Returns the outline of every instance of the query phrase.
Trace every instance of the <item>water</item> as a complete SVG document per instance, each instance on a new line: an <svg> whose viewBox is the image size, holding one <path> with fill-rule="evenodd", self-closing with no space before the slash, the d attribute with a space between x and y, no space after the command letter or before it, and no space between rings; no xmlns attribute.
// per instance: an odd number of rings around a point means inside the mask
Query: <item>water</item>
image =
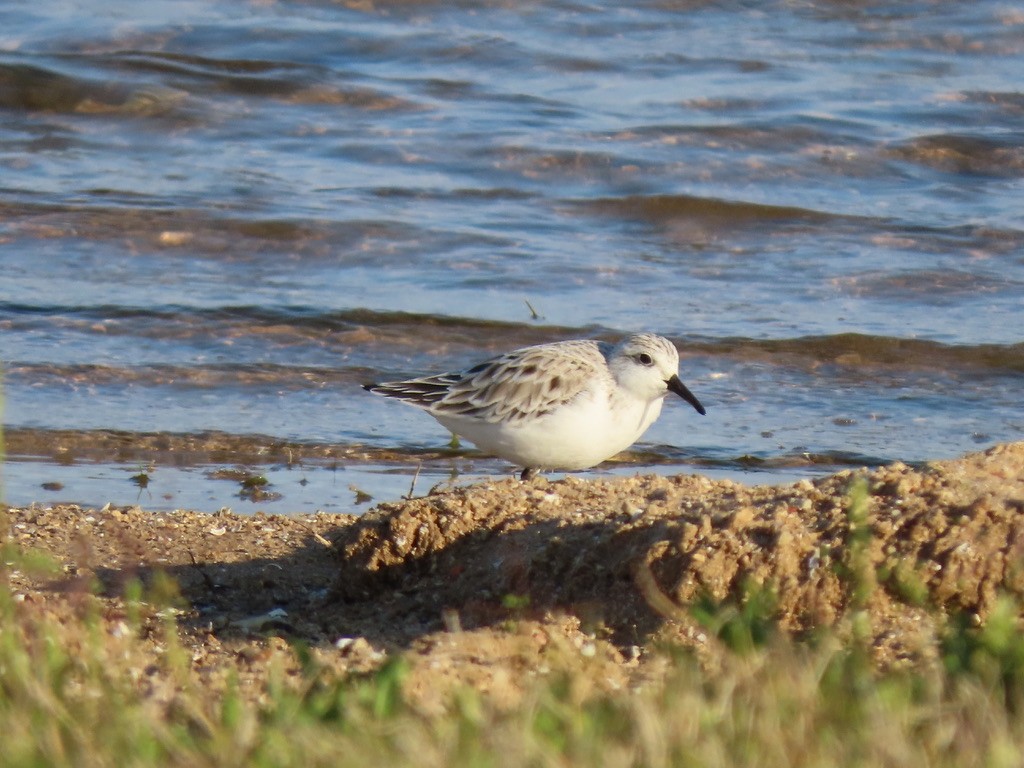
<svg viewBox="0 0 1024 768"><path fill-rule="evenodd" d="M790 480L843 466L949 457L1024 436L1024 373L1024 11L1002 2L575 3L307 2L11 2L0 9L0 332L7 456L2 478L6 500L273 511L353 510L415 490L504 474L508 465L447 444L449 436L428 416L362 392L360 382L456 368L522 344L651 328L673 339L683 351L683 379L709 409L706 418L673 401L633 454L594 473L701 471L753 482ZM267 478L269 495L253 501L240 495L245 474Z"/></svg>

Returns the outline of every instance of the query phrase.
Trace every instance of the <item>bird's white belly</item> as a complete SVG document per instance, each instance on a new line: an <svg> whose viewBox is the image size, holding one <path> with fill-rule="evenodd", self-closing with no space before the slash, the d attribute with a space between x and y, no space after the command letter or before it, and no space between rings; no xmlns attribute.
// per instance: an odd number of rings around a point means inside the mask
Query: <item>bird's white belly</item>
<svg viewBox="0 0 1024 768"><path fill-rule="evenodd" d="M663 398L648 402L633 399L618 399L611 408L605 395L578 398L570 404L538 418L506 423L490 423L463 417L435 416L439 422L453 432L473 443L482 450L510 461L522 467L570 470L590 468L634 444L660 414Z"/></svg>

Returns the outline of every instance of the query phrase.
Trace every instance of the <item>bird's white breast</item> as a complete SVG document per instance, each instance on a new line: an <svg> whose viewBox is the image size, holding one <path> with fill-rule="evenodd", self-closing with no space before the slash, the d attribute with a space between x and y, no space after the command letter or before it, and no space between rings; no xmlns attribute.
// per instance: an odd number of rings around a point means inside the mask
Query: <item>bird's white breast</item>
<svg viewBox="0 0 1024 768"><path fill-rule="evenodd" d="M540 417L512 422L485 422L459 417L435 415L438 421L450 430L472 442L481 449L525 467L572 470L592 467L632 445L660 414L663 398L645 401L620 393L615 397L604 387L596 391L583 393L570 403Z"/></svg>

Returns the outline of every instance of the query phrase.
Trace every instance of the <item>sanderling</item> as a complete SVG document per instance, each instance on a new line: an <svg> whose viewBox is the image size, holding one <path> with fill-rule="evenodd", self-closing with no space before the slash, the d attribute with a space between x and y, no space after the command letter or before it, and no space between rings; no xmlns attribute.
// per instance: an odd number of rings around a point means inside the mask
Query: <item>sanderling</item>
<svg viewBox="0 0 1024 768"><path fill-rule="evenodd" d="M479 449L524 467L521 477L526 481L539 470L574 470L590 468L632 445L659 416L666 393L675 392L703 415L706 409L678 378L678 351L670 341L652 333L633 334L615 345L600 341L573 340L526 347L488 360L461 371L408 380L363 385L368 391L406 402L424 410L452 432L474 443Z"/></svg>

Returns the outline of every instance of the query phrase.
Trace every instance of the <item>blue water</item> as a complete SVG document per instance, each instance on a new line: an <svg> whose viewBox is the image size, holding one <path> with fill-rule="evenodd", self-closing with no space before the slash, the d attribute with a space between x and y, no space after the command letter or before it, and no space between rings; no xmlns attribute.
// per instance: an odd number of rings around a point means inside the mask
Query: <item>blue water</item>
<svg viewBox="0 0 1024 768"><path fill-rule="evenodd" d="M453 369L526 343L652 329L673 339L683 352L683 379L709 409L706 418L671 403L628 464L597 471L720 472L752 482L787 480L848 465L944 458L1022 437L1024 365L1024 12L1004 3L613 3L175 2L7 2L0 9L0 342L8 455L2 478L7 502L141 503L145 506L274 510L355 509L353 485L382 500L405 494L421 461L419 487L498 476L511 468L469 450L447 451L448 435L425 414L365 395L361 381ZM253 504L210 473L237 463L266 474L281 498ZM211 432L251 446L235 455L155 451L155 434L182 442ZM307 452L299 485L293 468L259 456L275 440ZM112 431L134 449L111 452L94 445ZM146 490L126 480L142 465L151 469Z"/></svg>

